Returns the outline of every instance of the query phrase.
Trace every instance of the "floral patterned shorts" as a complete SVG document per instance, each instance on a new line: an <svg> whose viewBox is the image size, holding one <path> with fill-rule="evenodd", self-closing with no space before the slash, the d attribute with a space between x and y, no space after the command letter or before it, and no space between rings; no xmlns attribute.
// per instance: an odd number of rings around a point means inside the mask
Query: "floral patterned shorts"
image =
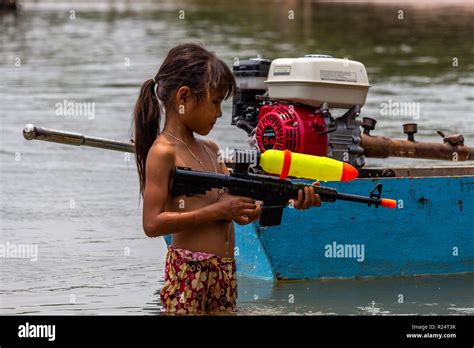
<svg viewBox="0 0 474 348"><path fill-rule="evenodd" d="M201 314L222 311L234 311L237 295L237 283L235 258L222 258L216 255L174 248L169 246L166 260L164 285L160 292L160 297L164 310L169 313L186 314Z"/></svg>

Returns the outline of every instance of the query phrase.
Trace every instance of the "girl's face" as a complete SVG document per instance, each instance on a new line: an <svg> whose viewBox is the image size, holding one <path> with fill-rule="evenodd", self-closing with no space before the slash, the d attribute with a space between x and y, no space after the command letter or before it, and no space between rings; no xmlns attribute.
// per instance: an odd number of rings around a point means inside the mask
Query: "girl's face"
<svg viewBox="0 0 474 348"><path fill-rule="evenodd" d="M216 91L214 90L209 93L208 98L204 100L201 104L194 103L191 111L187 114L185 120L186 126L195 132L201 135L207 135L211 131L215 124L217 119L222 116L221 104L223 97Z"/></svg>

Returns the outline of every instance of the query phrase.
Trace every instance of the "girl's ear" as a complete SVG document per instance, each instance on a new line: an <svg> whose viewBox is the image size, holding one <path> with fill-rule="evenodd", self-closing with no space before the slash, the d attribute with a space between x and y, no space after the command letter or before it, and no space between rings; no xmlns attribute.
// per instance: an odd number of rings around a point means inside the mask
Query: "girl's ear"
<svg viewBox="0 0 474 348"><path fill-rule="evenodd" d="M176 94L176 99L177 105L183 105L189 101L191 96L191 92L189 87L187 86L183 86L179 88Z"/></svg>

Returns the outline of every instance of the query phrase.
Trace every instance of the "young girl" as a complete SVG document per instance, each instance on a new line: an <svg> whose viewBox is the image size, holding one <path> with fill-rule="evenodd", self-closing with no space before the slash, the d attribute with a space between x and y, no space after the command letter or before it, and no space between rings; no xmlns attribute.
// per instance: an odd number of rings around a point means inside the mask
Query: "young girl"
<svg viewBox="0 0 474 348"><path fill-rule="evenodd" d="M218 163L218 146L211 141L195 138L194 133L204 136L210 132L218 118L222 117L221 102L234 94L236 88L232 72L216 55L197 44L185 43L171 49L156 75L143 83L134 112L134 133L136 159L140 183L140 191L143 198L143 228L147 236L154 237L172 234L172 242L168 249L165 270L165 282L160 294L164 311L182 314L234 310L237 294L236 267L233 253L234 247L234 235L233 220L239 224L247 224L260 218L261 208L253 199L235 196L219 190L213 190L203 195L170 197L170 175L175 166L189 167L194 170L222 173L229 173L224 163ZM313 205L320 206L320 197L309 189L303 194L302 190L294 206L299 209L305 209ZM165 110L165 121L163 131L159 131L161 113L160 102Z"/></svg>

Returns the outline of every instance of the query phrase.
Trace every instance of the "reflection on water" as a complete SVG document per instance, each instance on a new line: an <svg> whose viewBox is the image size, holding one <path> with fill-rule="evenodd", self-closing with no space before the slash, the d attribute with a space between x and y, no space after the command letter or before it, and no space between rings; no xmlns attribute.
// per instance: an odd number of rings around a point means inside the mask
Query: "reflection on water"
<svg viewBox="0 0 474 348"><path fill-rule="evenodd" d="M243 277L239 278L240 293L239 294L240 314L268 314L272 315L289 314L320 315L430 315L442 313L451 315L468 314L474 314L474 297L469 291L474 283L474 274L460 275L425 277L396 277L357 279L305 281L284 281L271 285L267 282Z"/></svg>
<svg viewBox="0 0 474 348"><path fill-rule="evenodd" d="M28 123L121 140L129 139L131 114L140 84L153 75L168 50L179 42L197 39L213 50L230 65L235 57L246 58L260 54L266 58L295 57L310 53L322 53L358 60L366 65L372 87L361 115L379 120L375 134L403 137L401 124L414 121L410 118L380 115L380 104L390 101L420 102L419 139L441 141L434 130L441 129L463 133L467 144L473 145L474 48L472 44L474 5L427 6L326 3L302 1L261 2L247 1L214 3L210 1L94 1L60 2L25 1L18 14L0 14L1 192L1 242L38 244L39 260L2 259L0 309L2 313L70 314L75 313L155 313L159 310L155 293L163 282L164 241L145 238L142 232L137 177L133 161L124 154L45 143L26 142L21 135L22 126ZM279 283L275 284L240 278L240 313L374 314L472 314L473 300L466 292L473 280L471 276ZM224 115L210 136L220 147L246 147L245 133L229 125L231 105L228 101L223 108ZM94 117L55 115L56 105L64 100L95 103ZM431 161L393 159L389 161L367 160L370 165L427 164ZM399 293L404 295L403 305L397 302ZM288 303L291 293L295 303Z"/></svg>

